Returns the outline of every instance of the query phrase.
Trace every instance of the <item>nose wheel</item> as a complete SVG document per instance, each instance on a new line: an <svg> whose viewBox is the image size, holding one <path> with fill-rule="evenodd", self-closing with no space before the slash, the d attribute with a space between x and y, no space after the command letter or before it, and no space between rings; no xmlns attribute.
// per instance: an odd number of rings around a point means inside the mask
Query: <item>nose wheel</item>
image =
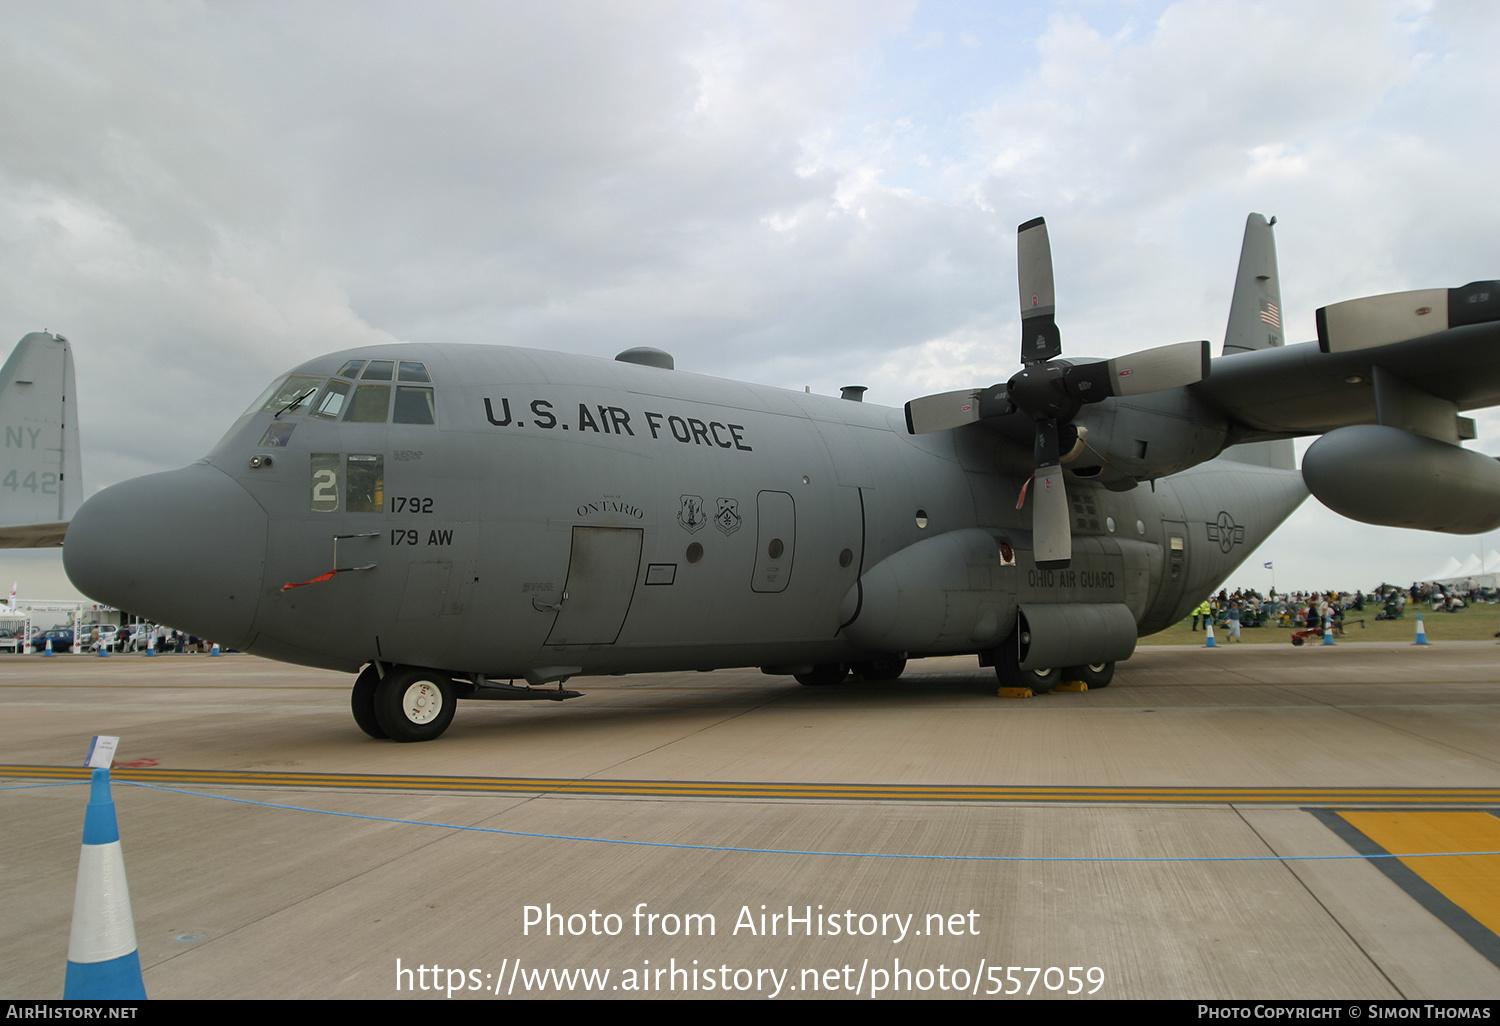
<svg viewBox="0 0 1500 1026"><path fill-rule="evenodd" d="M373 665L364 670L356 681L351 699L352 710L357 724L368 736L404 742L433 741L447 729L455 713L456 699L451 680L440 672L420 668L397 666L389 667L382 678Z"/></svg>
<svg viewBox="0 0 1500 1026"><path fill-rule="evenodd" d="M360 729L369 736L376 739L387 739L389 736L380 725L375 713L375 694L380 681L379 672L373 662L359 674L354 685L351 696L351 707L353 716Z"/></svg>

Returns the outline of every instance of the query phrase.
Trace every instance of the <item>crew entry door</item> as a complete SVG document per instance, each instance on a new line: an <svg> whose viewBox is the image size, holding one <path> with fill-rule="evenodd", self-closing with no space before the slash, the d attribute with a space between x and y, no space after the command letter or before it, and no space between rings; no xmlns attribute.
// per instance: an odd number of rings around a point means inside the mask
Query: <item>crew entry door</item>
<svg viewBox="0 0 1500 1026"><path fill-rule="evenodd" d="M639 528L613 528L574 526L572 530L572 547L563 601L545 645L607 645L616 642L632 600L638 576L644 531Z"/></svg>

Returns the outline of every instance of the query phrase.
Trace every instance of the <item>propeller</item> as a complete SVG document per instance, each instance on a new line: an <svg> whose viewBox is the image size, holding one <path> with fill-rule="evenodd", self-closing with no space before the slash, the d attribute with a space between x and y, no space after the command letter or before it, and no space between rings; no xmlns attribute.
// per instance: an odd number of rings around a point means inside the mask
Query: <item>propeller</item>
<svg viewBox="0 0 1500 1026"><path fill-rule="evenodd" d="M1190 385L1206 377L1209 367L1208 341L1187 342L1150 349L1110 360L1073 363L1058 359L1063 349L1056 322L1054 283L1050 243L1044 218L1037 218L1017 226L1018 278L1021 320L1021 370L1003 385L943 393L913 400L906 405L907 426L912 435L944 430L1019 411L1035 421L1034 456L1036 469L1029 484L1033 509L1033 539L1036 564L1043 568L1067 568L1071 558L1071 528L1062 465L1081 453L1087 430L1070 423L1082 405L1115 396L1132 396Z"/></svg>

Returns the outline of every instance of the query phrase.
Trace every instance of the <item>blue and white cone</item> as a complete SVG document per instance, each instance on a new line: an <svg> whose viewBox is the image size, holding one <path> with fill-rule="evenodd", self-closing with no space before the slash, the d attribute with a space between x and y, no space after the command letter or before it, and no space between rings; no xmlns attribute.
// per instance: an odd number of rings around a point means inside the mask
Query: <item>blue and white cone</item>
<svg viewBox="0 0 1500 1026"><path fill-rule="evenodd" d="M107 642L101 639L97 648L97 655L100 657L107 657L109 654L109 646Z"/></svg>
<svg viewBox="0 0 1500 1026"><path fill-rule="evenodd" d="M1429 644L1426 637L1422 614L1419 612L1417 616L1416 637L1415 644L1421 646L1425 646Z"/></svg>
<svg viewBox="0 0 1500 1026"><path fill-rule="evenodd" d="M220 645L216 642L212 644L210 655L213 656L220 656L221 652Z"/></svg>
<svg viewBox="0 0 1500 1026"><path fill-rule="evenodd" d="M155 648L155 641L154 636L148 638L147 644L146 655L149 657L153 657L157 655Z"/></svg>
<svg viewBox="0 0 1500 1026"><path fill-rule="evenodd" d="M1333 629L1333 624L1331 618L1325 618L1324 625L1323 640L1322 644L1325 646L1335 645Z"/></svg>
<svg viewBox="0 0 1500 1026"><path fill-rule="evenodd" d="M45 640L45 649L43 653L44 657L52 657L55 655L52 644L52 640L49 638Z"/></svg>
<svg viewBox="0 0 1500 1026"><path fill-rule="evenodd" d="M1211 619L1206 625L1206 638L1204 647L1218 647L1214 635Z"/></svg>
<svg viewBox="0 0 1500 1026"><path fill-rule="evenodd" d="M86 813L67 963L64 1000L123 1000L146 999L115 812L109 785L109 770L98 767L93 770L90 798Z"/></svg>

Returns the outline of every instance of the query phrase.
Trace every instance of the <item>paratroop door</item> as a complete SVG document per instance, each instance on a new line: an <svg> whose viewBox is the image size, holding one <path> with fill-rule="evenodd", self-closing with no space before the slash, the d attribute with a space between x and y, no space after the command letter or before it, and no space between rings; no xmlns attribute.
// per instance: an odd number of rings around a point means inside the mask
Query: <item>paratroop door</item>
<svg viewBox="0 0 1500 1026"><path fill-rule="evenodd" d="M638 528L611 528L575 526L572 530L572 549L561 608L545 643L549 645L590 645L613 644L619 635L632 600L638 574L644 531Z"/></svg>

